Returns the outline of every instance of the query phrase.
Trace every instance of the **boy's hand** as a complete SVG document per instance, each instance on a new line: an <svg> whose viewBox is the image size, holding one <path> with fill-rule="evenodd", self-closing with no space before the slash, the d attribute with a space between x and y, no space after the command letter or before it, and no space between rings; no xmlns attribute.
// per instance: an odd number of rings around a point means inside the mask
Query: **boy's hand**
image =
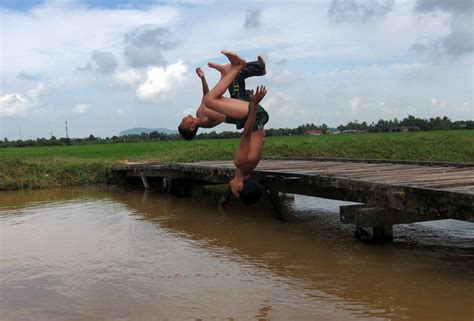
<svg viewBox="0 0 474 321"><path fill-rule="evenodd" d="M202 79L205 76L204 73L200 67L199 67L197 68L196 69L196 73L198 76L198 77Z"/></svg>
<svg viewBox="0 0 474 321"><path fill-rule="evenodd" d="M255 92L252 89L250 96L250 102L255 103L253 104L258 105L261 100L263 99L267 92L266 87L264 86L258 86Z"/></svg>

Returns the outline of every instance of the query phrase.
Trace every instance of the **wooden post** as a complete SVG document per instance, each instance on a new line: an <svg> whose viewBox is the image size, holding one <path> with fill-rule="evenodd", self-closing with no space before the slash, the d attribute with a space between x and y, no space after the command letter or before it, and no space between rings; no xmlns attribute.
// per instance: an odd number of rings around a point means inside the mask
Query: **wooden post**
<svg viewBox="0 0 474 321"><path fill-rule="evenodd" d="M144 172L142 171L141 170L140 176L143 184L145 188L146 189L150 189L150 186Z"/></svg>
<svg viewBox="0 0 474 321"><path fill-rule="evenodd" d="M270 188L269 185L261 181L260 182L261 184L266 198L273 208L276 215L277 219L284 221L285 220L279 208L280 199L279 198L279 193L276 191Z"/></svg>
<svg viewBox="0 0 474 321"><path fill-rule="evenodd" d="M362 227L356 227L354 235L357 239L365 243L372 243L393 242L393 230L392 225L386 225L384 226Z"/></svg>
<svg viewBox="0 0 474 321"><path fill-rule="evenodd" d="M372 243L389 242L393 241L393 230L392 225L397 217L393 217L398 213L385 209L369 207L361 204L361 205L340 206L340 218L341 222L355 224L355 232L354 236L361 241L365 243Z"/></svg>
<svg viewBox="0 0 474 321"><path fill-rule="evenodd" d="M219 199L217 203L217 207L220 209L222 209L225 205L232 194L232 191L230 186L228 186L226 190L222 196Z"/></svg>
<svg viewBox="0 0 474 321"><path fill-rule="evenodd" d="M163 181L163 186L165 190L166 191L171 194L177 197L188 197L192 196L192 187L193 187L189 180L181 179L164 178Z"/></svg>

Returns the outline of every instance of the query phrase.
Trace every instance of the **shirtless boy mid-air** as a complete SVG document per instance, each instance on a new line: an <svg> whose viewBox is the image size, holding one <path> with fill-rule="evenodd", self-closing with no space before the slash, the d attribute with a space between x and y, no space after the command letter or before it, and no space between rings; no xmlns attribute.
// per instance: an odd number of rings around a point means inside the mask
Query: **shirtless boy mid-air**
<svg viewBox="0 0 474 321"><path fill-rule="evenodd" d="M211 128L216 126L223 122L226 122L225 115L220 115L210 112L212 111L203 112L207 107L203 104L204 96L209 92L209 88L204 73L201 68L197 68L196 72L202 83L203 97L201 103L196 112L196 117L189 115L185 116L180 123L178 130L182 137L190 141L196 134L199 127L206 128ZM265 63L262 57L259 55L257 61L248 62L228 87L229 92L232 98L234 98L249 101L249 92L245 87L245 79L254 76L262 76L266 74ZM213 63L210 63L210 67L212 67ZM204 116L205 112L207 116Z"/></svg>
<svg viewBox="0 0 474 321"><path fill-rule="evenodd" d="M216 115L215 120L235 124L238 129L244 128L240 142L234 161L236 168L234 177L230 182L232 193L243 202L248 204L259 200L261 196L261 191L258 185L257 180L251 173L258 164L260 160L264 142L264 126L268 121L269 117L268 114L259 103L266 94L267 90L262 86L257 87L256 91L249 94L249 102L241 99L222 97L226 90L246 65L246 61L233 52L227 51L221 51L229 60L231 64L221 65L213 63L209 63L210 67L220 71L221 77L219 81L212 90L207 93L203 99L203 103L206 107L203 111L204 116L212 118Z"/></svg>

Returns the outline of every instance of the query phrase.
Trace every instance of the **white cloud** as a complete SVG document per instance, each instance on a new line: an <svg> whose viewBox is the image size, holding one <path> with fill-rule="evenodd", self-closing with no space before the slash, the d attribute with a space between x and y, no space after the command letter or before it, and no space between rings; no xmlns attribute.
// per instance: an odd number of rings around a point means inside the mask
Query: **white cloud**
<svg viewBox="0 0 474 321"><path fill-rule="evenodd" d="M146 80L140 85L136 91L137 97L141 100L146 101L157 102L164 99L165 95L180 87L185 80L184 74L188 71L188 66L180 61L174 64L164 67L149 67L147 71Z"/></svg>
<svg viewBox="0 0 474 321"><path fill-rule="evenodd" d="M30 101L24 96L18 93L13 93L11 94L7 94L0 97L0 117L11 117L26 116L27 112L30 107Z"/></svg>
<svg viewBox="0 0 474 321"><path fill-rule="evenodd" d="M140 25L151 24L158 26L165 26L178 19L178 10L172 6L151 6L146 10L132 9L94 8L71 1L47 1L28 12L12 11L5 9L0 9L2 24L5 28L2 34L3 48L10 48L2 51L3 61L9 62L4 64L4 73L12 73L22 69L32 73L46 70L50 72L52 68L64 70L74 70L79 62L83 61L84 57L89 57L91 52L95 50L106 51L116 54L117 45L122 43L124 34Z"/></svg>
<svg viewBox="0 0 474 321"><path fill-rule="evenodd" d="M44 103L44 97L51 94L56 90L64 85L64 80L60 79L49 81L41 81L36 84L36 86L26 91L26 94L18 93L8 93L0 97L0 117L18 117L37 116L45 112Z"/></svg>
<svg viewBox="0 0 474 321"><path fill-rule="evenodd" d="M294 102L286 93L280 91L273 95L265 99L262 104L268 112L270 116L270 120L276 124L280 127L285 127L284 121L282 122L278 120L278 118L285 120L287 120L297 116L301 116L302 112L301 110L296 110ZM275 115L277 119L274 119Z"/></svg>
<svg viewBox="0 0 474 321"><path fill-rule="evenodd" d="M296 84L302 81L302 77L298 75L298 74L287 69L282 69L276 68L276 70L274 71L269 71L267 75L268 79L268 81L274 84L289 86Z"/></svg>
<svg viewBox="0 0 474 321"><path fill-rule="evenodd" d="M125 113L123 109L119 108L117 111L118 115L122 117L123 115L124 117Z"/></svg>
<svg viewBox="0 0 474 321"><path fill-rule="evenodd" d="M353 114L357 112L360 105L361 99L358 97L352 97L348 102L349 107Z"/></svg>
<svg viewBox="0 0 474 321"><path fill-rule="evenodd" d="M131 68L127 70L126 71L115 74L112 82L108 84L109 87L116 88L128 89L132 88L139 83L143 81L145 77L145 73L142 71L138 69Z"/></svg>
<svg viewBox="0 0 474 321"><path fill-rule="evenodd" d="M36 86L28 91L27 93L30 98L35 102L40 98L44 96L48 95L52 93L56 90L64 86L65 82L63 79L59 78L59 79L48 81L42 81L38 82Z"/></svg>
<svg viewBox="0 0 474 321"><path fill-rule="evenodd" d="M76 105L71 109L72 113L78 115L82 115L86 113L90 108L87 104L80 103Z"/></svg>

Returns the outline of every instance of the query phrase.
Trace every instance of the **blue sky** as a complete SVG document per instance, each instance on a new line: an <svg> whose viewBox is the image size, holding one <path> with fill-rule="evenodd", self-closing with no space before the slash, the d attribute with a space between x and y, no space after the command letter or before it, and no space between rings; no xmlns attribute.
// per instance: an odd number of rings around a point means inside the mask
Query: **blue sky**
<svg viewBox="0 0 474 321"><path fill-rule="evenodd" d="M19 127L23 138L49 137L51 128L55 136L64 136L64 123L67 119L72 137L117 135L121 131L132 127L175 128L184 114L194 112L202 96L200 83L193 70L198 66L203 67L211 87L218 79L217 73L206 66L207 61L225 62L219 53L221 49L233 49L250 61L260 54L267 60L267 76L248 79L249 89L263 83L269 91L262 104L268 109L271 119L267 127L294 127L306 122L323 123L333 126L353 120L372 122L381 119L403 118L410 114L426 118L446 115L455 120L474 118L473 95L473 10L471 1L420 0L406 1L387 0L269 1L226 1L199 0L147 1L18 1L4 0L0 2L1 37L0 138L19 139ZM231 130L231 125L222 125L216 130Z"/></svg>

